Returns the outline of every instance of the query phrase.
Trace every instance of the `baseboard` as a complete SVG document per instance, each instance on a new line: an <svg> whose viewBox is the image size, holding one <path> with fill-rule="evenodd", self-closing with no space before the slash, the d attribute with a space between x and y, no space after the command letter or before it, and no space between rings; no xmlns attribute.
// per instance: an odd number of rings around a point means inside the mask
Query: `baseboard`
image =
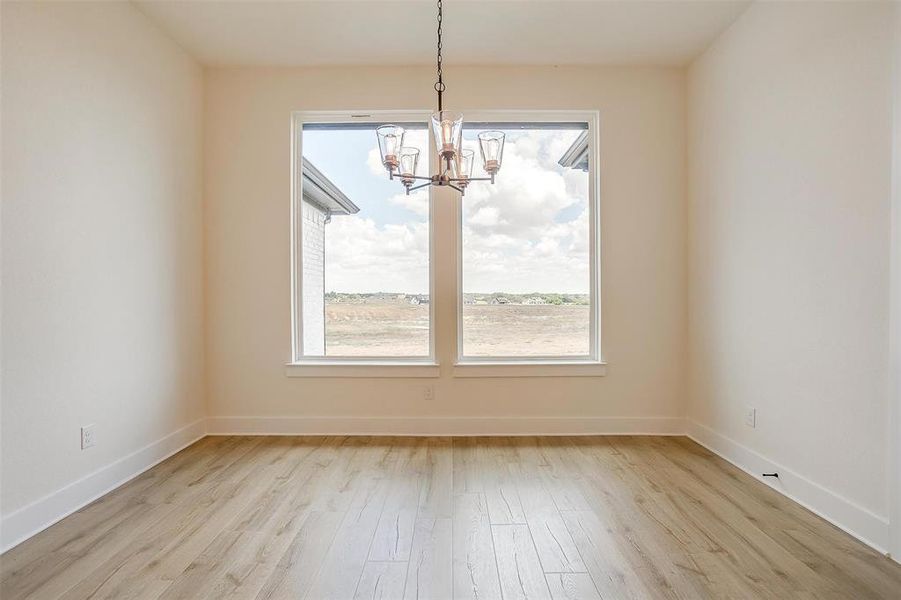
<svg viewBox="0 0 901 600"><path fill-rule="evenodd" d="M696 422L687 420L687 436L760 481L828 521L884 555L889 544L889 521L791 470L765 457L753 450ZM779 472L779 479L761 477L763 472Z"/></svg>
<svg viewBox="0 0 901 600"><path fill-rule="evenodd" d="M212 417L207 419L207 432L211 435L409 435L413 436L564 435L684 435L685 427L683 418L663 417L643 418L569 417L314 417Z"/></svg>
<svg viewBox="0 0 901 600"><path fill-rule="evenodd" d="M200 419L184 427L51 493L3 517L0 521L0 554L8 550L118 487L200 439L206 435L205 419Z"/></svg>

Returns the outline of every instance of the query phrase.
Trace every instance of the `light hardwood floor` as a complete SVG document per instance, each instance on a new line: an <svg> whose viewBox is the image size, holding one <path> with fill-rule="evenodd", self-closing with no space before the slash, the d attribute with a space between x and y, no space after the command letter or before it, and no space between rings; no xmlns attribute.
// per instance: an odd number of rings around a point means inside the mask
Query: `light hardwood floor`
<svg viewBox="0 0 901 600"><path fill-rule="evenodd" d="M0 598L104 598L437 599L465 599L826 598L901 598L901 567L684 438L644 437L496 438L208 437L0 557Z"/></svg>

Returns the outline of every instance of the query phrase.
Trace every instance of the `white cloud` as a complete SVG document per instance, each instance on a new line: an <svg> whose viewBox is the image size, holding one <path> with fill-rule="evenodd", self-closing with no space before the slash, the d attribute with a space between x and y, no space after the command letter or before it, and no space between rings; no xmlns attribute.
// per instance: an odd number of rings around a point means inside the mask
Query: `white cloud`
<svg viewBox="0 0 901 600"><path fill-rule="evenodd" d="M381 158L379 149L377 146L369 150L367 157L367 165L369 172L374 175L387 177L387 172L381 161Z"/></svg>
<svg viewBox="0 0 901 600"><path fill-rule="evenodd" d="M589 235L587 202L588 178L586 173L560 168L557 162L576 136L577 132L532 131L510 137L504 150L504 162L495 184L471 184L464 199L464 284L466 291L485 292L493 291L586 293L589 287L588 250ZM563 209L572 215L568 220L557 222Z"/></svg>
<svg viewBox="0 0 901 600"><path fill-rule="evenodd" d="M575 188L574 184L567 185L566 176L556 162L560 154L551 154L549 146L563 146L564 152L568 144L560 143L560 138L573 138L572 132L542 131L530 131L512 138L506 143L503 165L494 185L474 183L470 186L464 199L465 222L477 230L481 225L479 218L473 219L485 206L496 212L497 220L487 225L498 231L519 237L537 237L542 229L553 223L559 211L587 198L585 194L574 194L567 188ZM579 176L567 175L573 180Z"/></svg>
<svg viewBox="0 0 901 600"><path fill-rule="evenodd" d="M428 276L429 228L427 221L405 224L390 224L379 228L373 220L356 216L335 216L326 228L326 291L372 291L426 293L429 287Z"/></svg>
<svg viewBox="0 0 901 600"><path fill-rule="evenodd" d="M414 192L409 195L403 192L395 195L389 198L388 202L395 205L401 206L420 216L428 217L429 213L429 195L427 189L422 189Z"/></svg>
<svg viewBox="0 0 901 600"><path fill-rule="evenodd" d="M499 222L499 209L494 206L490 206L482 205L474 213L467 217L467 222L470 227L488 228L497 226Z"/></svg>

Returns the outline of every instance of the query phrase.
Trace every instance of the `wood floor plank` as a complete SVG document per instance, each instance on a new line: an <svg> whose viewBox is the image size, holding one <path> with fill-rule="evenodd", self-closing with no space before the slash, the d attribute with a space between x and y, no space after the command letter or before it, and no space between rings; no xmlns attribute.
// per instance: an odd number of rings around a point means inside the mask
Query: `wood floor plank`
<svg viewBox="0 0 901 600"><path fill-rule="evenodd" d="M353 499L338 530L312 586L306 596L311 600L346 600L353 597L367 559L385 499L387 488L382 480L372 479L358 487L357 497Z"/></svg>
<svg viewBox="0 0 901 600"><path fill-rule="evenodd" d="M515 465L516 457L515 453L507 453L508 447L501 438L487 438L484 443L479 446L478 458L485 496L491 524L526 524L526 516L511 471L511 466Z"/></svg>
<svg viewBox="0 0 901 600"><path fill-rule="evenodd" d="M563 515L567 527L580 551L589 573L602 597L624 599L638 599L657 597L653 589L647 586L640 574L627 559L622 546L593 511L566 511Z"/></svg>
<svg viewBox="0 0 901 600"><path fill-rule="evenodd" d="M550 590L552 600L603 600L598 592L591 577L586 573L551 573L546 575L546 579Z"/></svg>
<svg viewBox="0 0 901 600"><path fill-rule="evenodd" d="M442 518L451 518L453 514L454 471L453 466L453 443L451 438L426 438L426 444L427 448L425 462L422 466L422 475L423 479L420 495L418 517L435 519Z"/></svg>
<svg viewBox="0 0 901 600"><path fill-rule="evenodd" d="M308 447L303 447L291 458L280 459L272 474L259 489L259 493L255 501L248 504L229 525L229 529L239 531L268 531L275 538L295 535L307 512L312 511L333 456L328 448L317 446L310 451Z"/></svg>
<svg viewBox="0 0 901 600"><path fill-rule="evenodd" d="M553 499L555 504L559 510L590 510L590 506L580 487L576 484L581 475L577 467L578 460L573 451L572 437L555 437L553 438L538 438L541 454L544 458L547 465L538 467L537 471Z"/></svg>
<svg viewBox="0 0 901 600"><path fill-rule="evenodd" d="M187 570L208 547L243 514L247 513L247 507L256 503L260 494L268 488L263 486L272 480L264 468L253 468L256 462L248 456L229 463L227 468L218 471L216 477L204 483L205 496L193 491L196 503L177 503L178 511L163 525L144 538L135 540L131 548L120 553L87 577L66 596L70 598L81 598L88 589L94 597L120 598L144 584L145 594L157 598L149 591L159 589L161 594ZM268 533L266 547L275 550L282 540L290 541L283 530ZM252 441L260 453L253 456L266 456L261 439ZM111 577L107 575L110 570L115 574Z"/></svg>
<svg viewBox="0 0 901 600"><path fill-rule="evenodd" d="M469 493L483 493L485 488L478 456L479 440L475 438L453 438L453 490L454 494Z"/></svg>
<svg viewBox="0 0 901 600"><path fill-rule="evenodd" d="M175 474L171 479L171 485L154 486L147 491L141 501L150 503L194 503L198 497L208 498L213 489L231 476L229 472L242 458L250 454L264 442L264 438L254 437L243 439L235 437L225 439L217 452L211 454L208 460L199 464L191 465Z"/></svg>
<svg viewBox="0 0 901 600"><path fill-rule="evenodd" d="M564 522L563 517L558 513L544 512L529 517L528 521L544 573L565 572L574 573L587 571L586 567L578 549Z"/></svg>
<svg viewBox="0 0 901 600"><path fill-rule="evenodd" d="M487 507L483 494L477 493L464 493L456 496L455 501L453 536L453 583L454 599L483 600L500 600L502 596L499 581L490 523Z"/></svg>
<svg viewBox="0 0 901 600"><path fill-rule="evenodd" d="M266 580L257 596L261 600L292 600L305 597L311 586L319 570L346 514L335 512L312 512L308 516L299 532Z"/></svg>
<svg viewBox="0 0 901 600"><path fill-rule="evenodd" d="M438 518L420 517L416 522L412 549L406 579L405 600L444 600L453 596L453 520L449 518Z"/></svg>
<svg viewBox="0 0 901 600"><path fill-rule="evenodd" d="M527 525L512 524L510 525L493 525L492 531L498 567L498 572L504 600L550 600L551 596Z"/></svg>
<svg viewBox="0 0 901 600"><path fill-rule="evenodd" d="M147 589L158 590L158 596L171 584L173 579L210 543L223 527L210 527L210 523L217 521L222 510L228 509L225 502L220 502L216 506L206 505L195 507L175 504L175 509L159 527L149 530L143 536L131 536L129 544L93 569L85 572L63 596L46 595L71 600L82 598L136 598ZM193 553L185 557L182 568L170 567L170 573L164 573L161 567L161 559L166 556L166 549L171 549L179 555L179 560L186 556L184 548L193 548ZM191 539L196 533L198 542Z"/></svg>
<svg viewBox="0 0 901 600"><path fill-rule="evenodd" d="M97 569L101 569L112 561L128 555L136 537L147 538L145 533L159 527L172 518L177 508L173 505L134 504L119 507L118 511L101 513L109 517L109 521L95 520L99 515L92 515L87 519L78 513L67 519L66 527L61 529L63 541L61 546L45 552L25 553L27 546L14 549L10 562L15 568L6 569L0 587L0 598L27 598L58 597L79 583L85 574ZM7 561L7 552L0 560L5 565ZM53 534L52 528L44 533Z"/></svg>
<svg viewBox="0 0 901 600"><path fill-rule="evenodd" d="M656 480L636 471L623 455L614 439L609 438L585 447L587 461L584 465L581 483L591 501L594 512L619 544L624 556L635 571L659 582L655 589L672 590L672 596L691 597L711 592L718 596L753 596L758 592L757 587L765 576L758 565L730 557L718 570L711 571L702 565L721 559L723 548L714 536L708 535L695 526L682 527L690 522L683 506L677 506L666 492L675 484L664 478Z"/></svg>
<svg viewBox="0 0 901 600"><path fill-rule="evenodd" d="M317 485L324 475L322 463L316 460L319 447L293 446L279 450L280 444L273 444L261 458L261 469L270 471L272 477L267 479L269 486L259 486L258 499L250 503L204 551L198 558L194 560L163 594L162 598L206 597L215 598L255 598L292 544L309 515L316 495Z"/></svg>
<svg viewBox="0 0 901 600"><path fill-rule="evenodd" d="M260 577L253 577L253 572L266 563L262 555L270 550L265 534L259 532L226 530L221 533L213 541L182 573L160 596L160 600L168 600L185 598L208 599L216 599L239 595L246 597L255 595L259 588L253 583ZM246 593L242 587L256 588Z"/></svg>
<svg viewBox="0 0 901 600"><path fill-rule="evenodd" d="M545 572L586 572L586 568L571 535L567 529L546 482L536 468L526 469L517 464L515 483L523 508L526 520L535 543L542 567Z"/></svg>
<svg viewBox="0 0 901 600"><path fill-rule="evenodd" d="M409 559L413 540L414 527L418 512L421 483L421 470L420 461L425 458L424 453L420 453L416 444L406 448L390 480L386 501L371 545L369 561L405 561Z"/></svg>
<svg viewBox="0 0 901 600"><path fill-rule="evenodd" d="M353 600L398 600L402 598L404 593L404 585L408 566L406 562L368 562L365 566Z"/></svg>
<svg viewBox="0 0 901 600"><path fill-rule="evenodd" d="M204 439L0 556L0 596L5 600L69 600L334 599L373 598L415 600L542 598L691 599L703 598L837 600L900 599L901 567L693 442L683 438L617 436L607 437L428 438L347 436L266 437L221 436Z"/></svg>
<svg viewBox="0 0 901 600"><path fill-rule="evenodd" d="M766 583L764 587L771 593L790 595L808 590L823 594L833 591L831 586L811 570L809 566L781 546L737 508L709 490L700 482L681 478L670 482L670 487L679 487L683 492L680 499L691 499L695 502L682 502L682 510L691 515L694 523L693 531L702 532L709 539L717 540L722 547L739 549L731 554L744 571L757 574ZM634 471L636 466L640 464L649 480L667 477L664 472L657 473L655 478L649 460L654 454L649 453L646 441L639 439L615 441L621 459L626 461L626 471Z"/></svg>
<svg viewBox="0 0 901 600"><path fill-rule="evenodd" d="M90 590L93 598L117 598L146 597L147 591L140 595L133 593L143 587L164 590L203 552L254 497L253 487L258 480L252 478L246 481L233 483L229 494L219 490L216 499L198 502L195 506L179 504L175 513L169 515L165 522L158 527L147 531L146 536L133 536L131 544L87 576L64 597L73 599L83 597L84 590Z"/></svg>

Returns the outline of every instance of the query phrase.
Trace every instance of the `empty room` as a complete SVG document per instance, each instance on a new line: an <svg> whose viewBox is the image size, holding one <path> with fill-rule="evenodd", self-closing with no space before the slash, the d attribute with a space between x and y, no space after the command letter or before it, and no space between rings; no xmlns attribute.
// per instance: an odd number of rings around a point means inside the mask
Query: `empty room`
<svg viewBox="0 0 901 600"><path fill-rule="evenodd" d="M890 0L105 0L0 0L0 599L153 599L390 600L901 599L901 2Z"/></svg>

